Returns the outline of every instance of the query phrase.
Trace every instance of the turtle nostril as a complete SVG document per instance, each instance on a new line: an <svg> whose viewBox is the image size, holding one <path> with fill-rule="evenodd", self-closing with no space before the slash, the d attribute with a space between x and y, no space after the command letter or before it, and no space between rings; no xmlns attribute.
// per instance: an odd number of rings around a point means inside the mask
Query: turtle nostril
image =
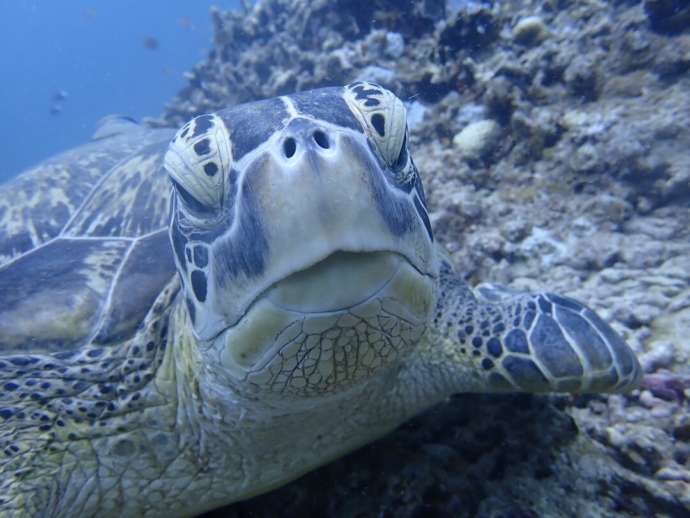
<svg viewBox="0 0 690 518"><path fill-rule="evenodd" d="M284 153L287 158L291 158L295 154L296 150L296 143L294 138L289 137L284 140L283 145L283 149Z"/></svg>
<svg viewBox="0 0 690 518"><path fill-rule="evenodd" d="M321 148L328 149L330 146L329 140L327 136L324 132L318 130L314 132L313 137L315 141Z"/></svg>

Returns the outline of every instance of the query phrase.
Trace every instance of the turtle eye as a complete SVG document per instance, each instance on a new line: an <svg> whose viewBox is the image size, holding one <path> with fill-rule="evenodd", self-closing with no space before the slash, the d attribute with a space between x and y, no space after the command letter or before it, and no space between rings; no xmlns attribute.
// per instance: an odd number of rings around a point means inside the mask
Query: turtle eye
<svg viewBox="0 0 690 518"><path fill-rule="evenodd" d="M409 153L407 145L407 131L406 129L400 151L397 158L392 166L395 171L400 171L406 168L408 164L409 160Z"/></svg>
<svg viewBox="0 0 690 518"><path fill-rule="evenodd" d="M392 166L396 163L402 153L407 152L404 145L406 133L406 111L402 101L387 89L373 83L359 81L346 86L344 97L351 110L357 117L370 138L374 141L381 156L387 165Z"/></svg>
<svg viewBox="0 0 690 518"><path fill-rule="evenodd" d="M214 114L196 117L182 127L173 138L164 159L164 166L176 191L185 207L200 215L222 207L224 195L224 182L231 163L231 146L227 129L222 119Z"/></svg>
<svg viewBox="0 0 690 518"><path fill-rule="evenodd" d="M175 190L182 200L185 207L195 214L202 215L207 214L212 212L212 208L201 203L182 186L175 180L171 178L171 182Z"/></svg>
<svg viewBox="0 0 690 518"><path fill-rule="evenodd" d="M394 177L398 184L410 188L415 181L417 174L416 168L414 166L411 159L407 143L408 139L406 129L400 151L395 161L391 166Z"/></svg>

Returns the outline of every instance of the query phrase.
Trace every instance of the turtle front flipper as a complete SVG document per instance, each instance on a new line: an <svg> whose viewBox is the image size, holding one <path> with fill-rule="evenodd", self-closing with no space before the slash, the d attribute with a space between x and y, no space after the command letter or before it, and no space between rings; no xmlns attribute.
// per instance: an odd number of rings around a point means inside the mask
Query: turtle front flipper
<svg viewBox="0 0 690 518"><path fill-rule="evenodd" d="M617 333L593 311L575 300L550 293L532 294L517 292L496 285L481 285L472 291L452 270L449 264L444 264L441 272L439 298L427 349L422 356L427 364L447 381L451 392L475 391L578 392L622 392L635 388L640 382L642 371L634 353Z"/></svg>

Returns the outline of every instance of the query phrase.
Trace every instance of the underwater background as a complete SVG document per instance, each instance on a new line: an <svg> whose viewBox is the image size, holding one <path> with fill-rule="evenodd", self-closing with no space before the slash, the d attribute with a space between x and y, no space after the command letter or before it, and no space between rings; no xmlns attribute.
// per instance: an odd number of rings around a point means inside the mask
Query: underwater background
<svg viewBox="0 0 690 518"><path fill-rule="evenodd" d="M6 156L0 178L7 178L49 155L87 141L101 116L115 112L133 116L152 126L179 126L193 116L242 102L361 79L379 82L406 101L412 154L424 180L435 238L447 248L468 282L491 281L526 290L561 292L589 304L619 332L636 352L647 376L641 389L622 395L457 395L387 437L274 492L207 514L214 517L276 516L393 517L690 516L690 34L690 2L679 0L546 0L497 2L426 0L263 0L240 7L239 2L4 2L0 41L13 52L3 52L2 141Z"/></svg>
<svg viewBox="0 0 690 518"><path fill-rule="evenodd" d="M0 173L0 181L15 175L21 170L54 153L81 144L89 139L101 117L116 113L137 118L157 114L185 83L183 73L204 57L208 50L212 36L209 6L213 4L221 8L233 8L240 4L235 0L214 2L174 0L164 2L125 0L114 2L78 0L59 1L3 0L0 4L2 15L0 19L0 41L3 85L0 100L0 111L3 115L0 133L4 158Z"/></svg>

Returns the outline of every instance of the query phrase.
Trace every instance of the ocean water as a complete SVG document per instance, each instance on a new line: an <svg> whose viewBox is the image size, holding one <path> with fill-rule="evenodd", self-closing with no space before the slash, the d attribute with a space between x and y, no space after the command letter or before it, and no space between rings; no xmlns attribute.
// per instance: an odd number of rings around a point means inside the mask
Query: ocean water
<svg viewBox="0 0 690 518"><path fill-rule="evenodd" d="M57 1L3 0L0 4L2 15L0 19L0 65L2 69L2 94L0 98L0 138L3 160L0 170L0 181L14 176L20 171L53 154L87 141L101 116L117 113L137 118L161 114L163 107L186 82L182 74L205 56L212 36L209 8L212 4L224 9L238 6L236 0L204 1L93 1L79 0Z"/></svg>

